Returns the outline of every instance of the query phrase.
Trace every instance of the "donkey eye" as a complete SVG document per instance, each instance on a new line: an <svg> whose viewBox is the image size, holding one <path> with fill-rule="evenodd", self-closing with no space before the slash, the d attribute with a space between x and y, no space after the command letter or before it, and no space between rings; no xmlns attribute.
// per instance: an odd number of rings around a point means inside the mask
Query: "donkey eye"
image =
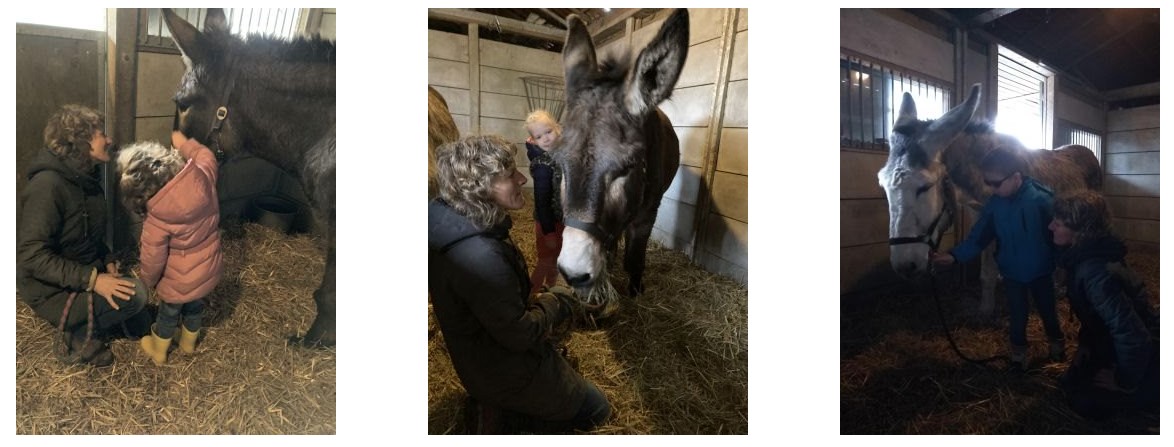
<svg viewBox="0 0 1174 447"><path fill-rule="evenodd" d="M916 190L916 196L919 196L930 189L935 185L931 183L927 184L920 187Z"/></svg>

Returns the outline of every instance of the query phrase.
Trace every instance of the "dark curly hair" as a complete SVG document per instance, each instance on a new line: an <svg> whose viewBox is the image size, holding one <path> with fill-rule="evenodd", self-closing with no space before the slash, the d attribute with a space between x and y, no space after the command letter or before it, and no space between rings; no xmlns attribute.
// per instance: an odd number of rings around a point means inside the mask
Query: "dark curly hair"
<svg viewBox="0 0 1174 447"><path fill-rule="evenodd" d="M145 141L132 144L122 149L119 153L117 161L121 198L124 205L131 213L141 216L146 216L146 203L182 170L186 163L183 157L176 150L165 147L153 141Z"/></svg>
<svg viewBox="0 0 1174 447"><path fill-rule="evenodd" d="M1054 217L1074 232L1074 245L1078 245L1085 241L1107 236L1112 234L1112 215L1103 197L1100 193L1090 190L1079 190L1061 196L1055 199L1053 206Z"/></svg>
<svg viewBox="0 0 1174 447"><path fill-rule="evenodd" d="M105 124L103 115L95 110L85 106L74 104L69 104L62 107L49 118L43 133L43 141L46 148L56 155L68 166L83 174L87 173L95 166L95 161L89 156L92 149L90 144L96 132L104 130Z"/></svg>

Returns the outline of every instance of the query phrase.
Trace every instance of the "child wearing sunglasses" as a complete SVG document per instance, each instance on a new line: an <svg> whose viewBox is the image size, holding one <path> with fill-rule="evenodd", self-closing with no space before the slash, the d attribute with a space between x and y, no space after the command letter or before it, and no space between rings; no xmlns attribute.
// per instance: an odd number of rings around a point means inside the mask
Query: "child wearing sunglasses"
<svg viewBox="0 0 1174 447"><path fill-rule="evenodd" d="M1055 307L1053 276L1055 266L1051 233L1048 227L1052 219L1053 194L1051 190L1026 174L1027 163L1017 152L1000 147L987 154L980 164L984 183L991 189L991 196L983 207L979 218L964 241L946 253L934 253L931 260L940 266L967 262L979 256L984 248L994 240L998 240L995 256L1000 273L1004 277L1010 315L1010 357L1012 369L1025 370L1027 349L1026 328L1029 311L1027 297L1029 291L1034 298L1037 310L1049 340L1049 359L1054 362L1064 361L1064 337L1060 327Z"/></svg>

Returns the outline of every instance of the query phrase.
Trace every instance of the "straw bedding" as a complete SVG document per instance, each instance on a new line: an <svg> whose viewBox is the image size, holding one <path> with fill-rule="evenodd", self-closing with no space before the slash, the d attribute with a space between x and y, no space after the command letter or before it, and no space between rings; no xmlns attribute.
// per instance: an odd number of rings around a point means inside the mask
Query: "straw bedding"
<svg viewBox="0 0 1174 447"><path fill-rule="evenodd" d="M204 321L206 335L195 354L185 355L173 350L165 366L157 367L141 351L137 341L118 339L110 344L116 360L111 367L66 366L54 358L52 334L56 331L32 312L18 297L16 305L16 434L335 434L336 350L287 347L286 337L307 329L316 312L311 296L321 279L325 262L322 240L308 235L287 235L253 223L226 223L222 232L226 275L209 299Z"/></svg>

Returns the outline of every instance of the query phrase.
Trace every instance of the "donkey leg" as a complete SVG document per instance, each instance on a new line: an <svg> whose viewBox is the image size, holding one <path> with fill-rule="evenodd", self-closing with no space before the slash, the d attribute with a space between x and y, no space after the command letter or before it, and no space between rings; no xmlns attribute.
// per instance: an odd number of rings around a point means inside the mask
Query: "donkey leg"
<svg viewBox="0 0 1174 447"><path fill-rule="evenodd" d="M982 289L982 299L980 303L979 311L982 318L994 318L995 301L995 293L999 275L993 249L989 248L983 251L981 257L981 272L980 276Z"/></svg>
<svg viewBox="0 0 1174 447"><path fill-rule="evenodd" d="M295 336L290 338L290 344L312 347L327 347L335 345L336 315L335 286L335 250L332 242L328 256L323 280L320 286L314 293L314 299L317 310L316 316L308 332L302 337Z"/></svg>
<svg viewBox="0 0 1174 447"><path fill-rule="evenodd" d="M634 297L644 292L642 280L645 264L647 247L656 215L646 218L639 218L631 224L625 232L625 243L624 266L629 278L629 284L628 291L630 296Z"/></svg>

